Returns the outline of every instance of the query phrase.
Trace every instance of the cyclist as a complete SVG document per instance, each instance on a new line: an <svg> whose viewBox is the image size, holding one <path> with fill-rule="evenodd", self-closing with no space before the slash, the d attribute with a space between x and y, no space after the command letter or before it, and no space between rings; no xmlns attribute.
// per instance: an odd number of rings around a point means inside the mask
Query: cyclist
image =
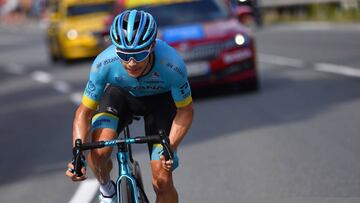
<svg viewBox="0 0 360 203"><path fill-rule="evenodd" d="M76 112L73 124L73 142L78 138L88 142L91 138L94 141L114 139L135 115L143 116L145 125L145 135L157 134L159 129L164 129L169 136L170 146L174 154L174 159L166 161L162 154L162 146L156 143L149 145L150 161L152 173L152 182L156 195L156 202L178 202L178 195L173 183L172 172L178 165L178 158L175 152L191 125L193 117L193 109L191 91L187 77L185 63L173 48L160 39L156 39L157 31L157 25L152 15L144 11L126 10L114 18L110 31L112 44L96 57L90 71L90 76L85 89L81 103ZM109 175L112 168L110 147L98 150L92 150L88 155L88 162L90 167L100 184L100 193L99 198L100 202L114 202L116 194L114 184ZM78 177L72 173L73 166L69 162L66 175L74 181L80 181L87 179L85 175ZM83 167L81 171L85 174L87 168Z"/></svg>

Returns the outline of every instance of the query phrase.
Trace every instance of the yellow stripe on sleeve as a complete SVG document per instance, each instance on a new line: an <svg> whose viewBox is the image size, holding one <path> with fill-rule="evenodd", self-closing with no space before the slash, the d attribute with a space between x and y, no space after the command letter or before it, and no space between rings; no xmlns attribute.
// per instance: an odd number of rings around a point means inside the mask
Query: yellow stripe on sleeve
<svg viewBox="0 0 360 203"><path fill-rule="evenodd" d="M96 109L99 103L98 102L93 100L89 98L85 95L83 95L82 100L82 104L91 109L94 110Z"/></svg>
<svg viewBox="0 0 360 203"><path fill-rule="evenodd" d="M94 115L92 119L94 120L101 116L107 116L118 120L119 118L116 116L109 113L103 112L101 113L97 113L99 114Z"/></svg>
<svg viewBox="0 0 360 203"><path fill-rule="evenodd" d="M192 96L190 96L192 95L188 96L185 100L177 102L175 102L177 108L185 107L185 106L189 105L192 101Z"/></svg>

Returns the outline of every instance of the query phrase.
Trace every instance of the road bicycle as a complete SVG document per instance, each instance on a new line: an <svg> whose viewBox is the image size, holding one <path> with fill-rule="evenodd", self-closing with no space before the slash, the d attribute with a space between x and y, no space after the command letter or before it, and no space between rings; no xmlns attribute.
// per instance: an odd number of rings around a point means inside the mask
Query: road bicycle
<svg viewBox="0 0 360 203"><path fill-rule="evenodd" d="M81 167L82 169L83 164L81 156L83 151L106 147L111 147L118 146L117 157L117 161L119 168L116 184L117 203L149 203L149 201L144 190L141 173L140 166L138 162L134 160L132 155L131 144L150 143L160 143L163 147L163 154L166 160L173 159L173 152L170 150L169 139L164 130L160 130L157 135L145 136L130 138L129 124L123 129L123 138L106 141L102 141L86 143L82 143L80 139L76 139L73 151L74 160L73 162L75 175L82 176Z"/></svg>

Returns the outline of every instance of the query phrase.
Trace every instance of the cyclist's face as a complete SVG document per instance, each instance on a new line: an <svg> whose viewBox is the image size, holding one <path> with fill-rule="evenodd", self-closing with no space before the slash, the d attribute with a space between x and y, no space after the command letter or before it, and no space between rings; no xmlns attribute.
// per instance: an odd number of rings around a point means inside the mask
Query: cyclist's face
<svg viewBox="0 0 360 203"><path fill-rule="evenodd" d="M150 61L150 56L152 51L152 47L150 50L150 54L147 57L147 58L139 62L138 62L133 58L132 58L128 61L126 61L120 60L125 69L129 75L129 76L134 77L138 77L142 76L151 65L149 59Z"/></svg>
<svg viewBox="0 0 360 203"><path fill-rule="evenodd" d="M149 56L148 58L144 60L141 62L137 62L133 59L129 59L131 60L128 62L126 62L122 61L122 64L127 72L131 77L140 77L144 72L148 65L149 60Z"/></svg>

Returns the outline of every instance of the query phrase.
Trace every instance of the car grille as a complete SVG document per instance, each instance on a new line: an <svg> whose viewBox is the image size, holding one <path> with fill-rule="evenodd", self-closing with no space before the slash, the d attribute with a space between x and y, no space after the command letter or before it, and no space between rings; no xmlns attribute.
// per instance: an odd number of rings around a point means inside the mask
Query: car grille
<svg viewBox="0 0 360 203"><path fill-rule="evenodd" d="M253 59L246 59L246 60L239 62L241 63L234 64L224 69L214 72L211 75L210 73L206 75L200 76L190 77L190 80L195 82L200 81L208 80L211 78L221 79L228 76L251 69L255 68L255 63Z"/></svg>
<svg viewBox="0 0 360 203"><path fill-rule="evenodd" d="M190 50L183 51L179 51L180 55L182 56L185 61L202 60L207 60L216 58L220 54L222 50L227 49L233 48L238 46L233 39L222 42L214 42L206 44L200 45L194 47Z"/></svg>

